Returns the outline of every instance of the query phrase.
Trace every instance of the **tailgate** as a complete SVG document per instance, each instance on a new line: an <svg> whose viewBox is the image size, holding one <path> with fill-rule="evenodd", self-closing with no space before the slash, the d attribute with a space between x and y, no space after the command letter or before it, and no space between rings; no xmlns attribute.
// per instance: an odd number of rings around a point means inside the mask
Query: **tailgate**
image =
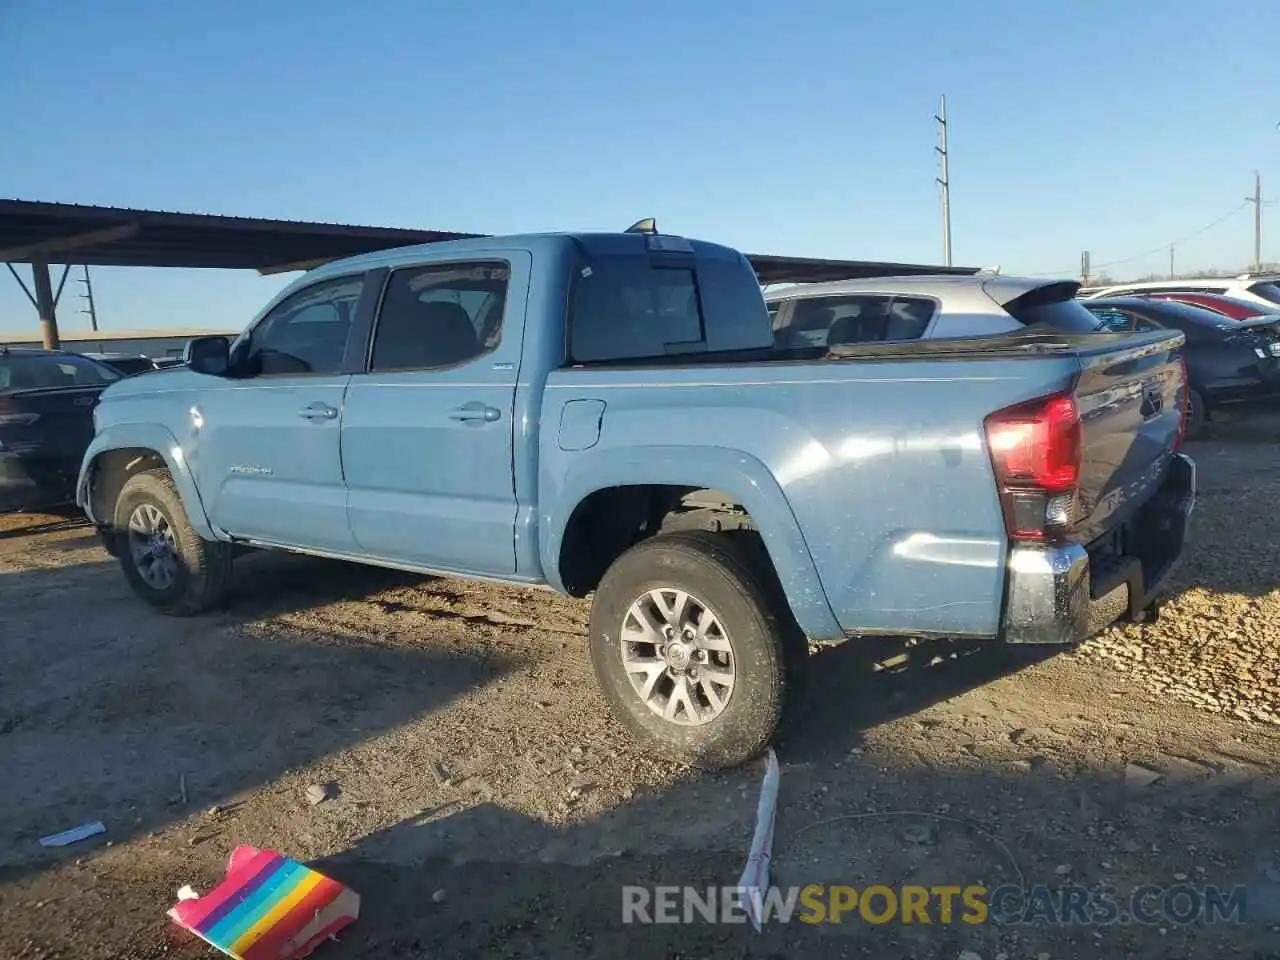
<svg viewBox="0 0 1280 960"><path fill-rule="evenodd" d="M44 459L78 459L92 440L94 434L93 409L105 384L88 387L69 387L7 391L0 392L0 442L6 450Z"/></svg>
<svg viewBox="0 0 1280 960"><path fill-rule="evenodd" d="M1077 518L1070 538L1085 545L1130 518L1158 487L1180 440L1186 388L1181 360L1177 352L1184 340L1181 334L1162 333L1126 337L1112 348L1089 351L1080 357L1081 369L1075 392L1082 428L1082 450Z"/></svg>

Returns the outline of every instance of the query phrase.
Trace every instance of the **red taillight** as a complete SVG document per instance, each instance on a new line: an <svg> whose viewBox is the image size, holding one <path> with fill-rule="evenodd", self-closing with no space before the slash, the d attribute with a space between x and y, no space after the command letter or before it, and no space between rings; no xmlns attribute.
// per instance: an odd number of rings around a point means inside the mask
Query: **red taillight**
<svg viewBox="0 0 1280 960"><path fill-rule="evenodd" d="M1178 431L1174 445L1174 451L1180 450L1185 439L1188 425L1190 401L1190 390L1189 377L1184 357L1179 354L1177 358L1181 376L1180 401L1180 418Z"/></svg>
<svg viewBox="0 0 1280 960"><path fill-rule="evenodd" d="M1019 404L992 414L985 419L985 431L1009 536L1016 540L1044 540L1056 529L1065 529L1075 517L1075 492L1079 484L1082 458L1083 434L1079 411L1072 394L1058 394Z"/></svg>

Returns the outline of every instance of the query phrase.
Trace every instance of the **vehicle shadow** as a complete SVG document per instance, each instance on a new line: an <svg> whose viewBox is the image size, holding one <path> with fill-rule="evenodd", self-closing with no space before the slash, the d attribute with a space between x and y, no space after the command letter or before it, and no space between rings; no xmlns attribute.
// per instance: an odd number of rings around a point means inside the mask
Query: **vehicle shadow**
<svg viewBox="0 0 1280 960"><path fill-rule="evenodd" d="M1245 888L1245 914L1209 924L1179 923L1160 913L1161 895L1143 905L1158 912L1156 922L1060 926L1044 922L1062 910L1062 899L1034 924L966 923L958 898L952 923L944 923L936 896L928 908L929 922L869 921L854 908L841 923L771 922L757 935L744 922L712 923L675 899L674 923L623 922L624 887L640 887L648 918L656 917L658 888L691 888L699 895L738 883L754 824L759 763L739 778L696 777L564 829L490 803L437 819L403 822L314 865L362 894L360 921L325 951L334 960L436 956L690 957L857 956L957 957L967 949L981 956L1092 955L1157 958L1210 955L1215 948L1235 956L1274 957L1274 935L1267 926L1280 919L1280 876L1274 850L1259 850L1256 838L1274 830L1275 781L1214 779L1135 788L1118 777L1094 774L1070 778L979 769L889 771L870 759L850 761L841 771L788 763L784 756L770 878L780 888L826 885L920 887L1046 888L1114 886L1114 899L1127 913L1132 892L1149 883L1162 890L1190 883L1203 904L1207 885ZM850 742L841 733L815 731L826 753L840 753ZM1016 910L1017 897L1001 906Z"/></svg>
<svg viewBox="0 0 1280 960"><path fill-rule="evenodd" d="M910 644L894 639L862 638L816 651L810 655L809 676L802 696L788 709L777 743L796 762L830 763L839 760L860 738L862 732L899 718L914 715L942 701L948 700L1060 655L1064 648L1050 646L1012 650L995 641L926 641ZM813 730L845 731L844 735L813 737Z"/></svg>
<svg viewBox="0 0 1280 960"><path fill-rule="evenodd" d="M58 851L40 848L38 838L102 818L114 845L163 828L190 815L193 806L221 803L297 769L412 721L498 679L524 662L518 651L440 641L431 625L396 643L333 623L326 629L296 629L286 621L289 614L366 596L405 580L400 574L289 557L247 561L236 577L237 603L202 618L169 618L147 608L129 590L115 563L100 561L44 570L0 572L0 610L4 610L0 691L0 877L7 881L78 855L93 843Z"/></svg>

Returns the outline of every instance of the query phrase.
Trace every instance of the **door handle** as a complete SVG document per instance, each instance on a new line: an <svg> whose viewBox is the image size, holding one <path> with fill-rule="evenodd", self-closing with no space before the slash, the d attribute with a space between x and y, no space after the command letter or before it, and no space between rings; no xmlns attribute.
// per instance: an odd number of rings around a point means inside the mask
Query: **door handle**
<svg viewBox="0 0 1280 960"><path fill-rule="evenodd" d="M465 422L497 422L501 416L501 411L478 401L473 401L451 411L450 418L454 420Z"/></svg>
<svg viewBox="0 0 1280 960"><path fill-rule="evenodd" d="M338 415L339 411L335 408L328 405L322 402L315 402L305 407L299 412L299 416L305 419L314 421L319 420L334 420Z"/></svg>

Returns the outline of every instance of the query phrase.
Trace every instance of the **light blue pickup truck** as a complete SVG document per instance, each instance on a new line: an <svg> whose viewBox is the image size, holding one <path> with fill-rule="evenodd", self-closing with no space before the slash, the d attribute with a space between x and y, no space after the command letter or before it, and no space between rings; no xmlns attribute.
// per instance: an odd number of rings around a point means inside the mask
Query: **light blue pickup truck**
<svg viewBox="0 0 1280 960"><path fill-rule="evenodd" d="M1071 644L1116 617L1146 617L1181 550L1195 489L1193 461L1179 453L1186 389L1176 333L1127 335L1034 328L984 337L829 347L778 346L752 264L734 249L644 230L474 239L386 251L331 263L301 276L234 340L204 337L189 344L185 367L120 381L103 393L76 494L138 594L167 614L195 614L223 601L234 555L246 547L279 549L409 570L548 587L593 600L589 644L598 678L616 715L653 751L704 765L731 765L757 754L772 737L806 643L869 635L976 638L1011 644Z"/></svg>

